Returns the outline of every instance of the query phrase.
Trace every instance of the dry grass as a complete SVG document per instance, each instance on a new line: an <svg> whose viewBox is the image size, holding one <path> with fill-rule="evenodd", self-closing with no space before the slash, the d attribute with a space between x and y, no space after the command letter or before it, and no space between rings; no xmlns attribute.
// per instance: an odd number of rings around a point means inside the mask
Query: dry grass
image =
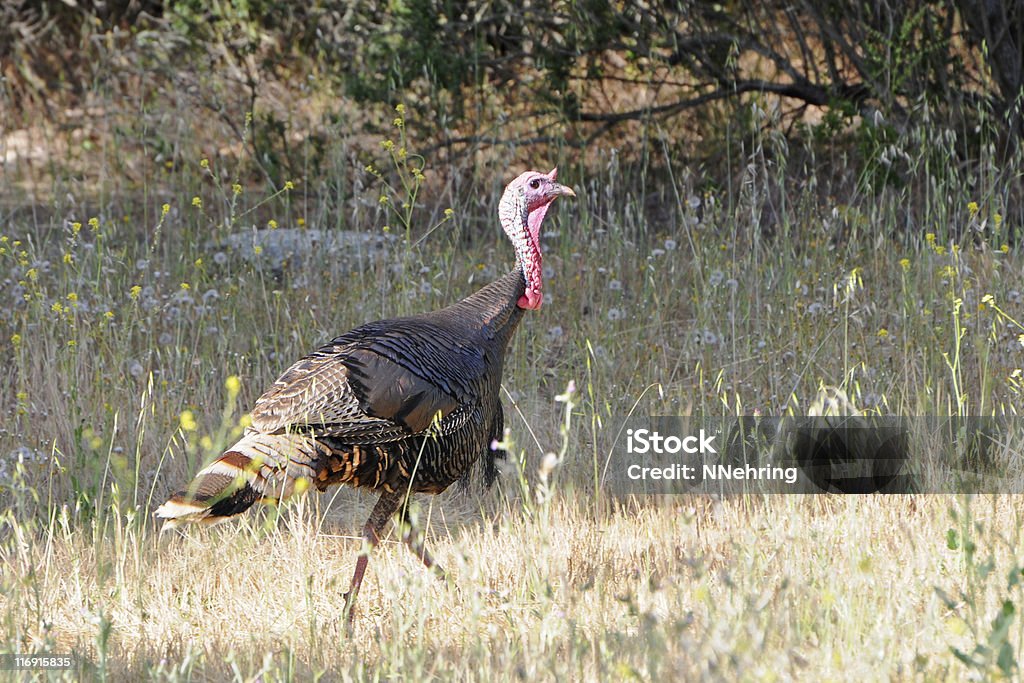
<svg viewBox="0 0 1024 683"><path fill-rule="evenodd" d="M387 542L373 555L352 638L342 629L341 608L370 500L350 491L244 517L221 528L159 539L150 510L231 439L246 408L291 360L362 321L437 308L480 287L512 263L494 224L496 198L513 172L463 178L459 168L431 171L418 200L398 180L415 160L393 167L378 145L374 157L389 187L354 160L342 131L320 175L297 178L295 188L244 183L250 168L230 153L209 154L186 135L195 122L158 109L146 114L176 153L157 159L149 123L119 132L132 144L103 146L91 177L11 167L17 183L50 182L32 198L6 196L0 208L0 652L75 652L80 666L68 679L275 680L394 678L522 679L945 679L1013 673L1023 634L1021 620L996 616L1021 602L1020 499L1010 496L635 498L611 501L592 475L614 444L613 424L627 414L716 416L804 414L823 383L842 387L865 411L906 415L1016 415L1021 401L1024 262L1015 244L1020 226L1007 225L1008 184L1024 163L984 158L964 167L952 155L951 132L914 129L893 143L907 163L908 184L859 189L838 201L800 163L827 165L811 148L790 168L781 139L749 130L735 158L734 184L711 190L666 152L657 167L623 168L611 153L598 168L560 164L581 200L559 205L545 229L548 302L519 331L505 371L513 456L500 494L475 491L420 501L436 557L452 573L449 583L436 582L399 544ZM216 245L228 235L272 226L287 229L353 230L397 236L390 259L324 257L286 263L243 259ZM577 389L568 427L557 399L571 380ZM537 474L547 452L563 454L546 481ZM131 182L110 159L114 149L127 149ZM789 192L789 175L803 177L802 190ZM429 234L450 204L455 216ZM244 140L226 139L221 147L245 149ZM77 147L74 169L90 152Z"/></svg>
<svg viewBox="0 0 1024 683"><path fill-rule="evenodd" d="M557 501L531 518L515 508L470 515L465 500L436 503L433 514L449 518L434 525L429 541L452 576L447 585L429 576L399 544L385 543L374 556L352 637L346 635L340 613L355 544L338 537L361 519L347 504L344 518L328 520L296 506L273 528L260 531L253 521L161 542L145 531L89 543L79 529L56 530L53 537L4 553L5 569L18 571L31 591L6 594L1 603L9 627L18 623L27 642L47 643L56 651L85 650L108 627L105 673L115 678L227 680L389 677L463 679L657 679L663 676L783 680L814 679L959 678L948 651L951 644L970 650L966 624L946 607L933 588L953 594L968 589L963 555L945 544L951 510L967 503L939 496L834 498L777 496L759 499L632 501L613 512L597 513L585 502ZM1019 535L1020 500L994 497L970 503L983 537L1000 545L994 572L1003 577L1024 548L1004 542ZM997 608L1001 595L990 587L973 596L982 614Z"/></svg>

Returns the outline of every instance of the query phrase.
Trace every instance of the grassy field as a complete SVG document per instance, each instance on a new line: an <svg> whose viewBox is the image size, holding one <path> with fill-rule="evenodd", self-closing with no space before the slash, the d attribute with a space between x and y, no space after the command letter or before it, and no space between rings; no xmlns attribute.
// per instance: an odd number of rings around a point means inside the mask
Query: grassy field
<svg viewBox="0 0 1024 683"><path fill-rule="evenodd" d="M669 153L649 165L557 157L531 160L542 171L557 163L580 200L559 203L544 228L547 302L518 331L504 377L512 456L497 490L454 491L419 502L431 549L451 576L446 584L431 578L391 536L372 557L352 635L345 634L340 610L372 498L346 489L249 515L221 527L161 538L150 511L239 432L247 407L292 360L363 321L438 308L481 287L513 264L495 217L501 188L523 168L430 168L420 182L401 127L392 131L394 154L379 146L373 173L339 141L335 168L275 185L247 181L232 148L203 153L210 129L190 148L183 124L176 156L118 154L126 143L148 152L145 122L89 144L67 140L64 164L12 162L0 215L0 454L3 514L0 530L0 652L75 653L79 666L67 679L279 680L395 678L651 680L672 676L758 680L960 679L1015 674L1021 643L1022 501L1014 496L820 496L612 498L593 474L615 439L608 426L627 413L722 416L804 414L822 385L840 386L863 411L902 415L1015 415L1021 400L1023 268L1007 183L1024 167L1019 159L955 159L949 132L910 132L891 146L905 168L903 184L861 176L837 199L813 169L845 164L752 132L734 150L728 181L710 184ZM292 235L344 230L373 238L360 248L310 250L282 260L273 234Z"/></svg>

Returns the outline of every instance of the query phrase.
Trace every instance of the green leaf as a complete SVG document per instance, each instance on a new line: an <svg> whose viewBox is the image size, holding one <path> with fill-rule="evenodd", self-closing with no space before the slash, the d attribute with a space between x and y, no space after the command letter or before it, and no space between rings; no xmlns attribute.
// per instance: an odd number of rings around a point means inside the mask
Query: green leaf
<svg viewBox="0 0 1024 683"><path fill-rule="evenodd" d="M973 656L963 652L957 648L950 648L956 658L969 667L974 668L980 668L983 666L982 662L977 661Z"/></svg>
<svg viewBox="0 0 1024 683"><path fill-rule="evenodd" d="M1015 608L1012 602L1008 600L1003 603L1000 613L994 618L992 625L992 630L988 639L988 644L991 649L996 650L1006 643L1009 629L1015 614Z"/></svg>
<svg viewBox="0 0 1024 683"><path fill-rule="evenodd" d="M976 570L979 577L982 581L986 580L989 575L994 569L994 560L990 557L984 562L978 565L977 566Z"/></svg>
<svg viewBox="0 0 1024 683"><path fill-rule="evenodd" d="M1010 643L1004 642L1000 648L997 660L997 665L1001 672L1007 677L1011 677L1017 667L1013 652L1013 649Z"/></svg>

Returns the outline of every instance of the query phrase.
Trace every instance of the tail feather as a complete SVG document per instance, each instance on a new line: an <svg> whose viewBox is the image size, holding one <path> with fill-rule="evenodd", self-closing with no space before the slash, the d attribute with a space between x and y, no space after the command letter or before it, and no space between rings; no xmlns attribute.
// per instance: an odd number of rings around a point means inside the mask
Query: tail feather
<svg viewBox="0 0 1024 683"><path fill-rule="evenodd" d="M188 488L175 494L155 511L156 516L165 520L164 529L171 529L190 522L212 524L243 512L257 502L276 502L308 488L308 483L314 480L327 452L326 448L310 437L296 433L268 434L250 431L238 442L197 474Z"/></svg>

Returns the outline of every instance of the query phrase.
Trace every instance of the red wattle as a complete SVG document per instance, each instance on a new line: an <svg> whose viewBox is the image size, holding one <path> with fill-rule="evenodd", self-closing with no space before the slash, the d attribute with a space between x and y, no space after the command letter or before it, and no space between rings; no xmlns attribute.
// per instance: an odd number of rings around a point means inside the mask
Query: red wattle
<svg viewBox="0 0 1024 683"><path fill-rule="evenodd" d="M529 310L536 310L540 308L543 302L542 287L542 257L540 249L540 229L550 204L550 201L530 211L527 217L528 233L528 249L522 264L524 276L526 283L526 293L518 300L517 305L522 308Z"/></svg>
<svg viewBox="0 0 1024 683"><path fill-rule="evenodd" d="M521 308L528 310L538 310L541 306L544 298L540 292L529 292L525 295L521 296L517 302L517 305Z"/></svg>

